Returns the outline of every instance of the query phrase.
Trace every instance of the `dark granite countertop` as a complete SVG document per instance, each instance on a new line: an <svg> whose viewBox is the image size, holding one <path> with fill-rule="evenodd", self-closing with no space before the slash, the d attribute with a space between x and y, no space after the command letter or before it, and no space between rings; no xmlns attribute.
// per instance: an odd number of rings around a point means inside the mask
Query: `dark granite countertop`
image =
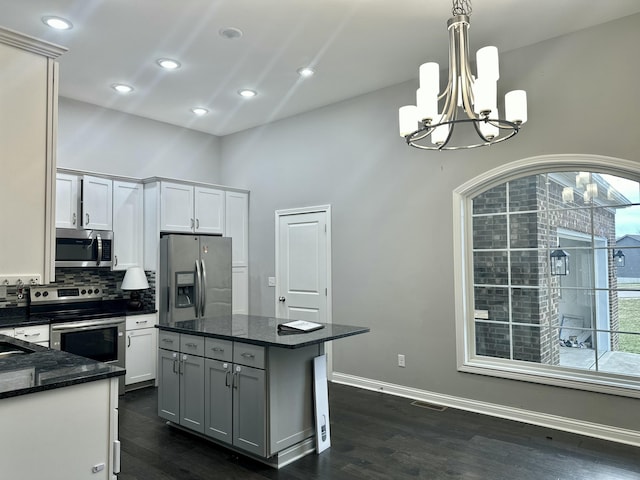
<svg viewBox="0 0 640 480"><path fill-rule="evenodd" d="M366 333L370 331L368 327L334 324L324 324L322 329L306 333L284 334L278 332L277 325L291 320L277 318L237 314L232 316L222 317L215 317L176 322L171 324L163 324L156 326L161 330L201 336L219 338L264 346L272 346L292 349L326 342L350 336Z"/></svg>
<svg viewBox="0 0 640 480"><path fill-rule="evenodd" d="M0 334L0 343L6 343L19 347L31 349L33 353L13 355L4 357L0 356L0 399L65 387L124 375L125 369L113 366L61 351L51 349Z"/></svg>
<svg viewBox="0 0 640 480"><path fill-rule="evenodd" d="M12 308L0 309L0 329L42 324L50 323L45 313L31 316L26 308ZM127 301L121 300L111 300L103 302L103 308L105 313L115 317L132 316L147 314L152 314L158 311L152 308L148 308L141 310L127 310Z"/></svg>

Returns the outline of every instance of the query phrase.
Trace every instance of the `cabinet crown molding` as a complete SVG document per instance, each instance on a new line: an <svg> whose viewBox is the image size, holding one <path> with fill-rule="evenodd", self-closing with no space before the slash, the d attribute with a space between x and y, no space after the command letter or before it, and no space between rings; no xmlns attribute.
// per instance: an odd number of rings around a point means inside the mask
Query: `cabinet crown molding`
<svg viewBox="0 0 640 480"><path fill-rule="evenodd" d="M4 27L0 27L0 43L12 46L41 55L51 59L55 59L69 50L65 47L38 39Z"/></svg>

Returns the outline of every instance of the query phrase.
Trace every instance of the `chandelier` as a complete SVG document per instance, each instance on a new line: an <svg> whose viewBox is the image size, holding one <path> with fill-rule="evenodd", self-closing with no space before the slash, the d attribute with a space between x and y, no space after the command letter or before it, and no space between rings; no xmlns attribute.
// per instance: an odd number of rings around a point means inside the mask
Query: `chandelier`
<svg viewBox="0 0 640 480"><path fill-rule="evenodd" d="M439 65L433 62L422 64L419 69L419 87L416 93L416 105L403 106L399 110L399 121L400 135L405 138L408 145L425 150L447 150L468 149L495 144L513 137L527 120L527 100L525 90L514 90L505 95L505 116L500 119L497 102L497 82L499 78L498 51L496 47L488 46L477 51L476 58L477 77L472 75L469 63L469 46L468 33L470 22L471 0L453 0L452 18L448 19L449 43L449 73L447 86L440 95ZM459 124L472 125L478 137L469 144L456 144L452 142L454 129Z"/></svg>

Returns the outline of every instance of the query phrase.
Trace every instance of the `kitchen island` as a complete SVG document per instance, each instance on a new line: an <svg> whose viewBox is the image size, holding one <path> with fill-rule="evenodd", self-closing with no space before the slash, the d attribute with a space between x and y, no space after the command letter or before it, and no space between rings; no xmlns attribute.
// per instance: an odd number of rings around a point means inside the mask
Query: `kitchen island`
<svg viewBox="0 0 640 480"><path fill-rule="evenodd" d="M158 414L169 421L171 425L186 429L274 467L279 468L316 450L316 425L314 417L314 359L324 353L324 343L368 332L366 327L332 324L323 324L321 329L306 333L292 334L278 332L278 325L288 321L278 318L244 315L233 315L221 317L202 318L159 325L158 396Z"/></svg>
<svg viewBox="0 0 640 480"><path fill-rule="evenodd" d="M0 466L3 478L46 478L50 480L77 479L115 479L119 468L119 444L117 436L118 377L124 375L124 369L108 365L61 351L51 349L0 334L0 423L2 427L0 438Z"/></svg>

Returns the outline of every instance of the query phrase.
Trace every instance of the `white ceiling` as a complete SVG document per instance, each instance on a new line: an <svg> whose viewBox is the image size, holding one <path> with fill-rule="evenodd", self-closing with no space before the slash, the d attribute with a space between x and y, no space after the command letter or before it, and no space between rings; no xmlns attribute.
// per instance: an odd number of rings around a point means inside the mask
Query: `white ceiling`
<svg viewBox="0 0 640 480"><path fill-rule="evenodd" d="M60 92L62 96L217 135L226 135L416 78L419 64L435 60L445 66L448 46L446 23L451 14L451 0L0 0L0 25L68 47L70 51L60 58ZM471 18L471 53L484 45L496 45L503 52L639 12L640 0L476 0ZM70 19L75 28L61 32L46 27L40 19L47 14ZM170 72L161 70L154 62L162 56L180 60L183 68ZM220 28L237 27L245 33L240 39L228 40L219 35ZM132 84L136 91L123 97L109 87L117 82ZM317 70L316 76L301 80L295 70L309 64ZM236 92L243 87L259 91L257 98L243 99ZM211 112L203 117L194 117L189 108L204 105Z"/></svg>

